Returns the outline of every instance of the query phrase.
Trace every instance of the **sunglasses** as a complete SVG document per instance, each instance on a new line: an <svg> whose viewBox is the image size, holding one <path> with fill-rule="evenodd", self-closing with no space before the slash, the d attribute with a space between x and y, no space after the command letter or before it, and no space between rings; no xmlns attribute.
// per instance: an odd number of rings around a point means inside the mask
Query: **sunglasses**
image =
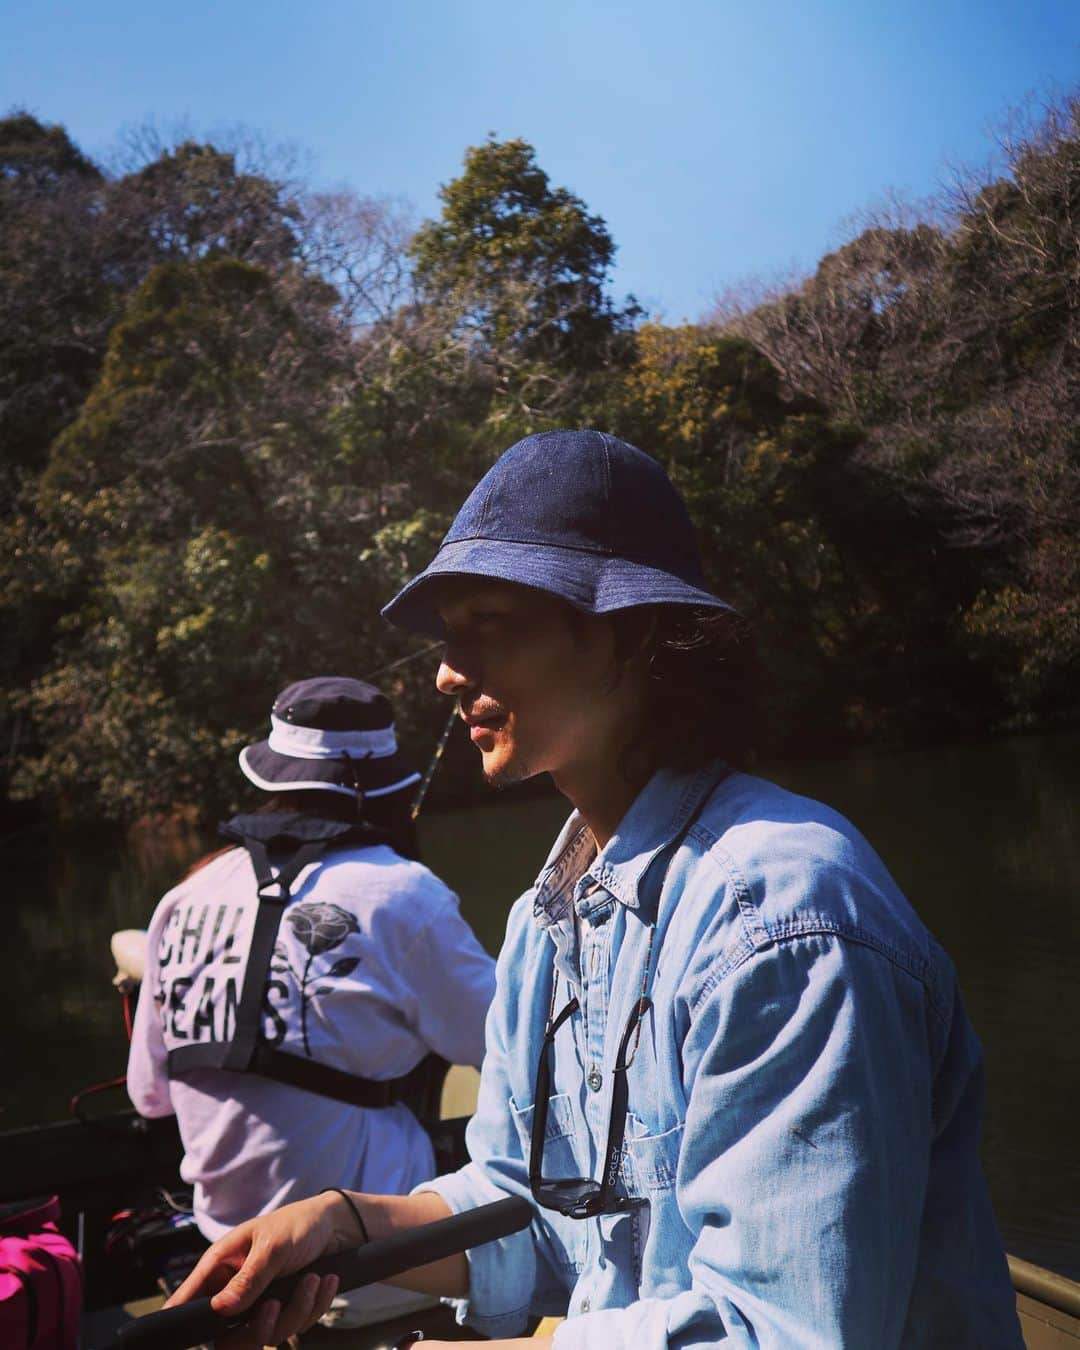
<svg viewBox="0 0 1080 1350"><path fill-rule="evenodd" d="M579 1177L544 1178L542 1174L544 1144L551 1091L555 1036L560 1028L580 1007L577 997L571 997L557 1017L552 1017L558 983L558 972L554 980L551 1005L536 1072L529 1168L530 1189L537 1205L575 1219L585 1219L604 1214L619 1213L645 1203L641 1198L617 1196L615 1190L621 1160L628 1102L627 1071L637 1052L642 1021L652 1002L644 995L651 962L653 929L650 936L641 989L621 1038L613 1072L612 1098L602 1179Z"/></svg>

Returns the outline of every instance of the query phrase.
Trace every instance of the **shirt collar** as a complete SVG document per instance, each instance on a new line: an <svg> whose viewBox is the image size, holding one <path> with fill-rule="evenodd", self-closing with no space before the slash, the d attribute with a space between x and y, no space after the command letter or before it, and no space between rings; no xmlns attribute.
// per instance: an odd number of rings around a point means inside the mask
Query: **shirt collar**
<svg viewBox="0 0 1080 1350"><path fill-rule="evenodd" d="M534 918L540 927L547 928L564 920L570 911L577 882L585 873L595 854L595 843L589 830L579 813L575 810L562 828L535 883Z"/></svg>
<svg viewBox="0 0 1080 1350"><path fill-rule="evenodd" d="M629 808L603 850L597 855L592 837L579 812L573 812L560 833L535 884L534 919L543 928L564 920L577 893L576 911L583 917L612 897L647 921L655 919L660 888L644 888L641 884L652 862L686 830L711 790L729 771L725 764L715 761L689 773L666 769L656 771Z"/></svg>

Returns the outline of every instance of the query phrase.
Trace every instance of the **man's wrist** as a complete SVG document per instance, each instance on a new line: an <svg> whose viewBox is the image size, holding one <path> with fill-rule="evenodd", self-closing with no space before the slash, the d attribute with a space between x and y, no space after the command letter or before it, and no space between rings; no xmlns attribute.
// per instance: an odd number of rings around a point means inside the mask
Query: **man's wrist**
<svg viewBox="0 0 1080 1350"><path fill-rule="evenodd" d="M366 1241L376 1241L401 1231L451 1216L453 1212L439 1193L423 1191L404 1196L344 1191L340 1188L328 1188L312 1198L320 1207L319 1213L331 1230L336 1249L356 1247Z"/></svg>
<svg viewBox="0 0 1080 1350"><path fill-rule="evenodd" d="M349 1194L340 1188L327 1188L315 1198L323 1203L322 1215L329 1222L331 1229L331 1241L335 1251L360 1246L370 1240L368 1228L357 1196Z"/></svg>

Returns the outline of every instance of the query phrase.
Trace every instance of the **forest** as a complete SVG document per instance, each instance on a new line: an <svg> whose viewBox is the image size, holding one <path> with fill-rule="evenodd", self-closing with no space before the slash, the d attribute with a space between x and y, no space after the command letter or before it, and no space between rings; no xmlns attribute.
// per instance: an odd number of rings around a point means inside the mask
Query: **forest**
<svg viewBox="0 0 1080 1350"><path fill-rule="evenodd" d="M1001 135L996 173L962 180L925 207L890 206L868 214L810 275L726 295L699 324L669 326L611 290L615 240L582 198L552 183L526 141L491 139L466 151L460 174L441 189L439 216L417 224L398 203L349 191L321 191L252 144L134 137L120 166L93 163L63 129L18 109L0 120L0 730L2 791L9 808L67 820L120 823L179 812L211 819L241 792L235 753L264 730L273 694L291 680L320 672L370 676L424 645L381 621L378 608L428 559L470 487L501 450L532 430L575 425L609 429L661 459L689 502L712 587L740 609L757 634L759 755L790 757L929 743L1076 723L1080 694L1080 93ZM406 745L425 759L446 717L422 659L384 673ZM444 792L465 785L465 755L445 776Z"/></svg>

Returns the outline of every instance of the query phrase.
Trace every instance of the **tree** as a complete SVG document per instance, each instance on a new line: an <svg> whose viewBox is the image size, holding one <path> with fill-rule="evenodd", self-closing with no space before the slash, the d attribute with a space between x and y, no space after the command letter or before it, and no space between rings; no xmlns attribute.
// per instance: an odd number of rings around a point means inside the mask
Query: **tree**
<svg viewBox="0 0 1080 1350"><path fill-rule="evenodd" d="M101 172L76 147L63 127L58 125L46 126L26 111L16 111L0 120L0 180L6 190L15 187L21 190L31 188L41 191L55 192L68 189L78 179L94 184L101 182Z"/></svg>
<svg viewBox="0 0 1080 1350"><path fill-rule="evenodd" d="M97 246L102 175L80 152L61 127L43 125L27 113L16 113L0 121L0 445L0 488L7 504L17 493L20 472L40 469L52 437L73 417L98 373L110 311L110 296L100 271Z"/></svg>
<svg viewBox="0 0 1080 1350"><path fill-rule="evenodd" d="M975 705L970 666L958 643L956 605L937 569L926 564L940 540L935 523L911 511L886 478L863 459L863 430L834 418L822 403L785 393L781 375L750 342L704 328L646 325L639 333L637 360L628 372L619 403L623 433L660 457L689 502L711 584L755 626L760 615L762 669L767 678L765 739L773 751L821 751L864 739L895 743L962 723Z"/></svg>
<svg viewBox="0 0 1080 1350"><path fill-rule="evenodd" d="M279 184L262 175L237 170L235 154L192 142L162 148L156 158L119 178L109 179L76 148L61 127L46 127L28 114L16 113L0 123L0 419L8 499L17 491L19 470L40 471L50 443L72 418L98 377L111 331L129 296L160 263L227 257L261 266L275 275L295 267L300 250L301 209Z"/></svg>
<svg viewBox="0 0 1080 1350"><path fill-rule="evenodd" d="M453 316L453 327L481 350L492 369L493 393L528 418L560 413L584 400L589 377L617 362L626 348L625 339L640 311L631 298L622 309L616 309L604 289L616 249L602 218L588 212L582 200L564 188L554 188L536 161L534 148L521 139L502 142L492 139L467 151L463 174L441 189L442 213L419 230L411 243L420 303L439 307Z"/></svg>
<svg viewBox="0 0 1080 1350"><path fill-rule="evenodd" d="M1000 139L1002 175L961 178L928 222L897 216L881 218L820 264L812 278L755 306L729 307L721 317L724 330L745 335L778 366L788 387L813 395L862 426L859 466L884 517L862 514L850 523L853 539L868 518L893 525L893 538L934 563L920 572L897 550L881 549L891 566L877 569L885 592L891 575L906 584L895 596L919 617L909 630L921 654L934 638L953 673L942 683L955 725L1006 720L1021 725L1076 713L1077 642L1071 592L1080 562L1080 279L1076 211L1080 193L1080 98L1071 95L1047 109L1041 119L1014 119ZM958 692L967 683L966 716Z"/></svg>
<svg viewBox="0 0 1080 1350"><path fill-rule="evenodd" d="M190 264L167 264L156 269L130 298L124 318L114 328L100 379L75 421L57 441L40 484L45 493L68 490L84 496L108 486L136 494L144 522L165 539L174 525L186 531L190 520L239 522L256 532L273 495L300 496L305 462L317 473L318 457L309 453L322 434L321 413L331 397L340 334L332 314L333 295L323 283L296 276L279 279L254 265L225 258L210 258Z"/></svg>
<svg viewBox="0 0 1080 1350"><path fill-rule="evenodd" d="M712 322L721 330L750 339L780 373L789 390L820 401L851 420L878 421L888 417L925 417L928 378L933 384L950 358L950 345L949 298L942 282L949 240L937 225L912 221L900 211L871 220L856 237L822 259L813 275L791 288L757 295L749 305L733 296L720 304Z"/></svg>
<svg viewBox="0 0 1080 1350"><path fill-rule="evenodd" d="M68 817L129 819L189 803L211 811L230 802L237 785L222 778L222 766L237 752L251 723L250 710L274 678L275 638L259 631L274 610L272 562L256 544L223 530L206 529L193 536L178 552L157 547L144 537L110 547L96 558L96 584L79 609L78 623L67 626L51 666L18 702L37 732L37 747L19 757L12 794L44 802ZM107 527L119 524L108 520L107 498L98 498L91 514ZM221 654L229 651L227 678L223 678Z"/></svg>
<svg viewBox="0 0 1080 1350"><path fill-rule="evenodd" d="M203 258L227 257L276 270L295 258L299 244L297 230L301 220L300 208L279 183L263 175L239 171L234 153L192 140L165 150L151 162L117 180L111 187L109 208L114 224L114 247L118 264L130 267L172 261L192 261Z"/></svg>

